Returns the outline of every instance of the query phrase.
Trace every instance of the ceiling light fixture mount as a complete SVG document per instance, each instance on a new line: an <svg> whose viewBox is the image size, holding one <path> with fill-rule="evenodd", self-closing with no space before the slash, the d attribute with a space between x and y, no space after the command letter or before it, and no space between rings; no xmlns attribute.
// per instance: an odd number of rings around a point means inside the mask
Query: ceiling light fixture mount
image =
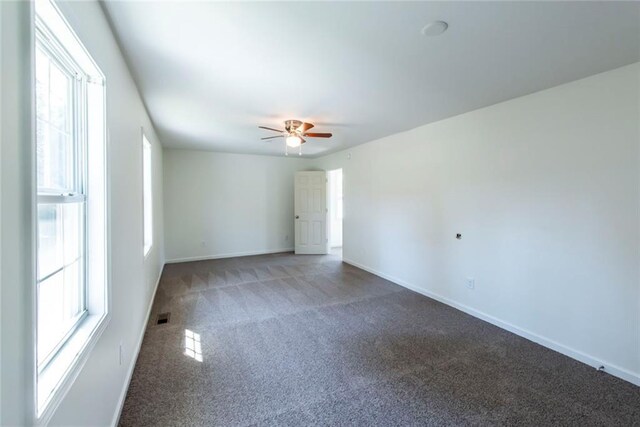
<svg viewBox="0 0 640 427"><path fill-rule="evenodd" d="M448 23L441 21L433 21L424 26L421 31L422 35L432 37L438 36L445 32L448 28Z"/></svg>

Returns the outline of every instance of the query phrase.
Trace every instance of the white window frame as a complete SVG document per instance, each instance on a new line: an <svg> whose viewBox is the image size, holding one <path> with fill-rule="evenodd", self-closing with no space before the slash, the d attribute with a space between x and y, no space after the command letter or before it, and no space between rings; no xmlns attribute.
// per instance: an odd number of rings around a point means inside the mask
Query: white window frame
<svg viewBox="0 0 640 427"><path fill-rule="evenodd" d="M79 86L74 103L78 107L79 113L74 121L74 132L81 146L81 158L75 159L83 185L78 194L67 195L42 193L35 196L33 203L84 201L85 219L84 248L85 276L84 299L84 311L64 339L48 357L46 361L38 365L37 352L37 321L35 322L34 357L36 377L34 424L46 425L75 380L109 321L109 295L110 277L108 228L109 208L107 181L105 77L77 37L53 0L35 0L35 26L36 43L49 49L49 53L64 65L72 65ZM37 316L38 296L34 294L34 312ZM34 277L37 277L37 255L34 264ZM34 216L34 230L38 230L37 216ZM39 238L35 232L36 246Z"/></svg>
<svg viewBox="0 0 640 427"><path fill-rule="evenodd" d="M37 189L37 204L52 204L81 203L83 208L83 223L86 218L86 166L85 145L87 139L83 127L83 121L80 113L86 109L83 82L76 77L81 75L81 71L55 39L48 33L45 27L39 24L36 28L36 36L37 44L44 50L51 60L56 62L59 68L66 72L73 82L72 96L73 112L73 126L72 132L74 155L74 178L73 187L75 191L70 193L63 193L49 188ZM76 330L87 315L86 304L86 259L84 255L87 249L86 234L86 222L82 226L83 241L82 246L82 277L81 290L82 308L80 313L73 319L69 329L63 338L44 358L42 362L38 361L38 373L42 372L48 365L67 340ZM35 277L39 288L40 283L61 272L69 266L65 265L41 278Z"/></svg>
<svg viewBox="0 0 640 427"><path fill-rule="evenodd" d="M142 168L143 222L143 252L145 259L150 252L153 246L154 225L153 224L153 189L152 146L142 128Z"/></svg>

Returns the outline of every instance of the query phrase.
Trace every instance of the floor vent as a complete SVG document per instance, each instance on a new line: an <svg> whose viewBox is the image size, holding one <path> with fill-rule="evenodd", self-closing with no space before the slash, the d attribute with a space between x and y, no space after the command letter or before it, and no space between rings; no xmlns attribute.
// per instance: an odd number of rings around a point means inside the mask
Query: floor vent
<svg viewBox="0 0 640 427"><path fill-rule="evenodd" d="M170 315L169 311L165 313L162 313L158 314L156 324L158 325L165 324L169 323Z"/></svg>

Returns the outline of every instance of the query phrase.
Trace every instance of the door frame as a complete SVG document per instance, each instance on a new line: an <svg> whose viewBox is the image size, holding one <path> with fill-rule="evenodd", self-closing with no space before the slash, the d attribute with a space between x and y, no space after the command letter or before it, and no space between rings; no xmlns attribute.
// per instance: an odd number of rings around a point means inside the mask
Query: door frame
<svg viewBox="0 0 640 427"><path fill-rule="evenodd" d="M328 228L329 251L330 251L334 248L333 243L333 225L334 221L331 214L335 209L333 197L334 189L330 184L333 184L331 176L339 170L343 182L343 168L337 168L335 169L327 170L328 185L327 186L327 197L328 219ZM341 181L341 190L343 201L343 211L342 216L340 219L340 231L341 237L339 246L335 246L335 248L339 247L342 248L344 244L344 185Z"/></svg>

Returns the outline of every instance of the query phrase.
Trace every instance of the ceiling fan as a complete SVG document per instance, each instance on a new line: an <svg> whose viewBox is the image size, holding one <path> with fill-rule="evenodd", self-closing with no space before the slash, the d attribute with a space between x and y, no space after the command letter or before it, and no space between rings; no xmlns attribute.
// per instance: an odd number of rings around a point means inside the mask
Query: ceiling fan
<svg viewBox="0 0 640 427"><path fill-rule="evenodd" d="M258 126L259 128L277 132L281 135L260 138L263 140L267 140L281 137L285 138L285 155L288 155L288 148L299 148L299 155L301 155L301 147L306 141L305 137L308 138L328 138L332 137L332 133L317 133L307 132L315 126L310 123L299 121L301 120L287 120L284 122L285 126L285 130L280 130L263 126Z"/></svg>

